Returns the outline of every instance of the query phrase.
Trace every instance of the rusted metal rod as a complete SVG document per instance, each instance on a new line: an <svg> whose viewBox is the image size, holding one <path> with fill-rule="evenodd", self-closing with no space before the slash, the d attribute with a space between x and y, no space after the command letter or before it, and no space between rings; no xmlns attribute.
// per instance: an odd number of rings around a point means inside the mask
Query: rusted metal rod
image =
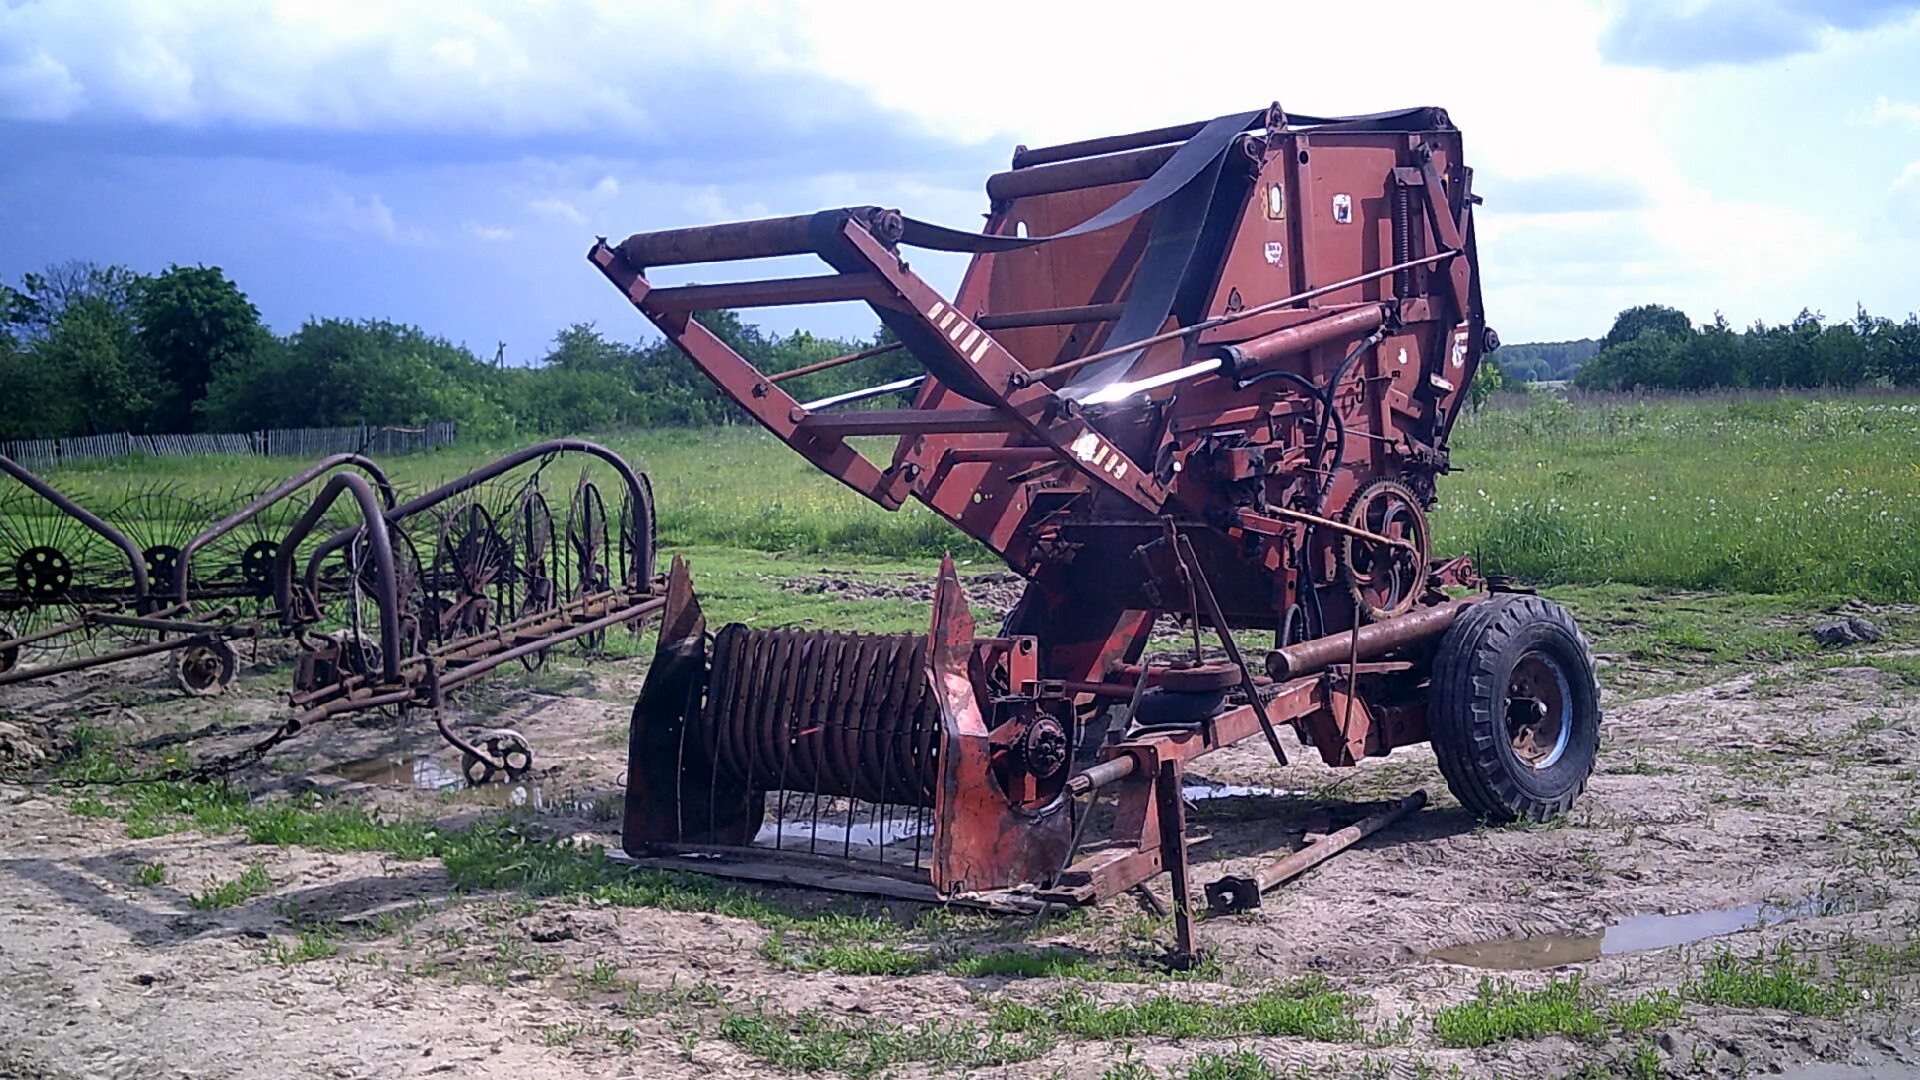
<svg viewBox="0 0 1920 1080"><path fill-rule="evenodd" d="M1263 512L1241 511L1242 523L1248 525L1251 531L1258 531L1255 527L1261 517L1270 516L1309 523L1333 531L1390 547L1395 547L1412 550L1414 546L1408 541L1369 531L1334 519L1289 508L1270 506Z"/></svg>
<svg viewBox="0 0 1920 1080"><path fill-rule="evenodd" d="M1255 684L1252 672L1241 653L1187 535L1173 531L1169 518L1168 530L1172 533L1176 555L1185 565L1195 592L1216 632L1229 661L1240 673L1242 690L1279 765L1286 766L1289 762Z"/></svg>
<svg viewBox="0 0 1920 1080"><path fill-rule="evenodd" d="M1185 141L1197 134L1207 125L1204 120L1137 132L1032 148L1018 147L1013 155L1012 166L1015 170L1122 151Z"/></svg>
<svg viewBox="0 0 1920 1080"><path fill-rule="evenodd" d="M1210 910L1216 913L1240 912L1260 907L1263 892L1314 867L1350 847L1362 839L1426 805L1428 798L1426 791L1421 788L1396 804L1321 839L1300 850L1268 864L1249 876L1225 876L1207 885L1205 890Z"/></svg>
<svg viewBox="0 0 1920 1080"><path fill-rule="evenodd" d="M633 234L618 245L618 253L635 268L728 261L817 253L832 243L849 218L857 218L881 243L892 244L900 239L903 226L899 212L869 206L824 210L809 214Z"/></svg>
<svg viewBox="0 0 1920 1080"><path fill-rule="evenodd" d="M1385 322L1385 305L1368 304L1361 307L1276 330L1241 343L1222 347L1220 353L1236 377L1245 379L1251 366L1308 350L1319 345L1368 333Z"/></svg>
<svg viewBox="0 0 1920 1080"><path fill-rule="evenodd" d="M1422 609L1381 622L1367 624L1352 632L1345 631L1272 650L1266 660L1267 673L1276 681L1285 681L1315 674L1339 663L1371 659L1443 634L1461 613L1479 598L1464 598Z"/></svg>
<svg viewBox="0 0 1920 1080"><path fill-rule="evenodd" d="M1177 143L1003 172L990 176L986 185L987 194L995 203L1024 197L1143 180L1158 171L1181 147Z"/></svg>
<svg viewBox="0 0 1920 1080"><path fill-rule="evenodd" d="M1216 327L1313 299L1401 271L1455 257L1460 252L1448 250L1352 277L1323 286L1154 335L1033 372L1036 378L1046 382L1097 362L1165 342L1195 335Z"/></svg>
<svg viewBox="0 0 1920 1080"><path fill-rule="evenodd" d="M896 341L861 350L766 376L768 382L777 383L831 369L853 362L893 352L904 348L904 342Z"/></svg>
<svg viewBox="0 0 1920 1080"><path fill-rule="evenodd" d="M193 557L204 546L234 530L313 481L337 468L348 467L360 470L375 484L384 506L391 509L395 502L395 494L388 477L376 463L358 454L344 453L329 456L309 466L253 500L246 506L226 516L189 540L182 548L176 561L181 570L176 574L175 601L181 604L187 603Z"/></svg>
<svg viewBox="0 0 1920 1080"><path fill-rule="evenodd" d="M985 330L1092 323L1116 320L1124 311L1124 303L1077 306L986 314L974 320L976 325Z"/></svg>
<svg viewBox="0 0 1920 1080"><path fill-rule="evenodd" d="M875 275L856 273L657 288L648 293L648 305L663 312L680 313L716 310L849 301L865 301L879 297L881 283Z"/></svg>
<svg viewBox="0 0 1920 1080"><path fill-rule="evenodd" d="M154 641L104 653L78 657L52 664L31 668L12 669L0 674L0 686L111 663L184 648L214 640L223 635L208 633L198 633L188 636Z"/></svg>

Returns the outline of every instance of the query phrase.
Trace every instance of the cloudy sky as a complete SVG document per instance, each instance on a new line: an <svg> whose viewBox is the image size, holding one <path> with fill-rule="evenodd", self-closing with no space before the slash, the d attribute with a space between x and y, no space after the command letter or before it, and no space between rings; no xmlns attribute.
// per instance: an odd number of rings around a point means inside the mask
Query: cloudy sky
<svg viewBox="0 0 1920 1080"><path fill-rule="evenodd" d="M1444 105L1464 131L1482 207L1482 265L1491 320L1511 342L1601 334L1619 307L1648 300L1678 304L1697 319L1786 320L1805 306L1839 317L1920 307L1920 0L1536 0L1518 3L1400 3L1126 4L826 2L793 5L582 0L286 0L0 0L0 279L74 257L153 271L175 262L225 267L282 332L315 315L403 319L516 363L539 358L555 329L582 320L627 339L648 329L583 260L594 235L873 202L970 228L986 206L980 185L1020 141L1032 145L1210 117L1278 101L1301 113L1363 112L1416 104ZM770 325L864 334L873 324L860 310L810 310ZM917 265L950 286L959 265L921 258Z"/></svg>

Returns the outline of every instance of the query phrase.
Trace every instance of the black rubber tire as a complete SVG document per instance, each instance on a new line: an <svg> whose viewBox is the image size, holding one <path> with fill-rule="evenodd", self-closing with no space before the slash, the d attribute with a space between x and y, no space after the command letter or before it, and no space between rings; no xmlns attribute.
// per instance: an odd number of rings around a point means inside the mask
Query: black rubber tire
<svg viewBox="0 0 1920 1080"><path fill-rule="evenodd" d="M1456 798L1471 812L1490 821L1509 822L1521 819L1543 822L1565 813L1584 790L1598 753L1601 718L1598 687L1590 647L1566 609L1536 595L1502 594L1468 608L1443 637L1433 669L1429 707L1430 738L1440 768ZM1527 653L1539 653L1565 676L1569 709L1568 742L1557 760L1543 770L1530 767L1515 753L1507 725L1508 687L1516 665Z"/></svg>

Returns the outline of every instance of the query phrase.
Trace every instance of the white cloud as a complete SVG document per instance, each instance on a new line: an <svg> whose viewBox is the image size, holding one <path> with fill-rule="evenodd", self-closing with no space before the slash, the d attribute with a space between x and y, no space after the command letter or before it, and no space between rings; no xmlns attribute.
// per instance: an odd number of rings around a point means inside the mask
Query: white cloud
<svg viewBox="0 0 1920 1080"><path fill-rule="evenodd" d="M1894 123L1903 123L1916 129L1920 129L1920 103L1892 100L1883 95L1877 98L1872 108L1865 113L1864 122L1868 124L1879 125Z"/></svg>
<svg viewBox="0 0 1920 1080"><path fill-rule="evenodd" d="M0 42L11 42L29 57L53 57L83 94L56 93L14 74L23 64L0 65L0 116L72 116L84 105L92 114L199 125L292 125L330 130L446 130L504 133L643 133L658 126L641 83L687 75L701 66L723 61L758 69L790 69L785 26L806 16L800 9L764 11L743 3L636 4L583 0L530 4L501 0L299 0L268 6L248 0L87 0L83 3L0 4Z"/></svg>
<svg viewBox="0 0 1920 1080"><path fill-rule="evenodd" d="M1890 249L1872 247L1875 223L1802 198L1808 184L1756 191L1726 181L1767 171L1777 147L1704 141L1670 119L1703 88L1728 86L1726 66L1676 74L1609 63L1602 46L1627 11L1645 25L1659 11L1638 0L1490 0L1435 19L1430 1L1373 0L1362 15L1348 5L1290 5L1284 15L1215 0L1181 4L1177 31L1210 34L1207 49L1169 49L1172 19L1116 17L1117 8L980 0L962 16L890 0L846 0L832 5L634 4L627 0L287 0L271 7L246 0L120 0L12 5L0 0L0 119L114 124L165 132L284 136L323 163L326 190L387 192L409 225L378 195L338 195L322 215L334 226L402 246L465 233L502 258L541 243L574 260L579 236L878 202L965 228L986 208L978 172L958 179L953 159L1001 168L1014 140L1036 145L1192 120L1280 101L1301 113L1339 113L1442 104L1460 125L1487 204L1480 217L1490 306L1511 341L1603 328L1625 303L1671 299L1692 309L1739 308L1780 319L1797 309L1816 279L1841 292L1883 276ZM465 176L467 201L452 211L389 181L393 171L445 162L466 146L492 149L486 176ZM399 165L333 161L326 134L381 134L419 159ZM925 145L952 151L943 167L876 150L878 121L932 136ZM1920 199L1912 166L1887 196L1883 178L1911 153L1871 139L1896 157L1857 172L1875 179L1857 200ZM1882 95L1855 122L1920 128L1920 105ZM1430 63L1355 64L1358 53L1449 58L1441 76ZM1897 80L1814 88L1855 104ZM956 261L921 254L915 261L954 283ZM1802 71L1835 57L1833 49L1794 61ZM1808 80L1783 64L1767 78ZM1680 12L1729 10L1720 0Z"/></svg>
<svg viewBox="0 0 1920 1080"><path fill-rule="evenodd" d="M537 215L561 220L573 225L584 225L588 218L574 205L565 199L549 197L533 200L528 204L528 208Z"/></svg>
<svg viewBox="0 0 1920 1080"><path fill-rule="evenodd" d="M425 230L400 223L382 196L376 193L362 198L343 192L336 192L325 208L315 216L324 227L343 228L390 243L412 246L433 246L433 237Z"/></svg>
<svg viewBox="0 0 1920 1080"><path fill-rule="evenodd" d="M61 62L44 51L35 51L29 55L11 60L0 60L0 117L31 121L57 121L72 115L84 106L86 98L85 90Z"/></svg>

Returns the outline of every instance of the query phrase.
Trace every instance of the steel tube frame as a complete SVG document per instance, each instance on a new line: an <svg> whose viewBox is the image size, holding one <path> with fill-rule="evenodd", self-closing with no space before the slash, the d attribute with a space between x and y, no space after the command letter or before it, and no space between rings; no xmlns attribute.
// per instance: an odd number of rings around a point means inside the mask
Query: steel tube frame
<svg viewBox="0 0 1920 1080"><path fill-rule="evenodd" d="M337 468L349 467L359 469L376 485L384 505L390 509L395 503L394 489L384 471L370 459L358 454L344 453L329 456L301 471L190 539L182 548L178 560L181 571L177 576L175 600L184 605L188 600L192 558L201 548L238 528L315 480Z"/></svg>
<svg viewBox="0 0 1920 1080"><path fill-rule="evenodd" d="M399 603L391 541L377 498L367 481L354 473L338 472L332 476L311 505L293 525L275 556L275 591L283 622L293 626L296 620L292 596L292 565L295 551L343 491L350 493L359 505L365 524L356 530L348 530L350 536L368 533L379 577L379 591L375 599L379 612L383 676L388 683L399 680Z"/></svg>

